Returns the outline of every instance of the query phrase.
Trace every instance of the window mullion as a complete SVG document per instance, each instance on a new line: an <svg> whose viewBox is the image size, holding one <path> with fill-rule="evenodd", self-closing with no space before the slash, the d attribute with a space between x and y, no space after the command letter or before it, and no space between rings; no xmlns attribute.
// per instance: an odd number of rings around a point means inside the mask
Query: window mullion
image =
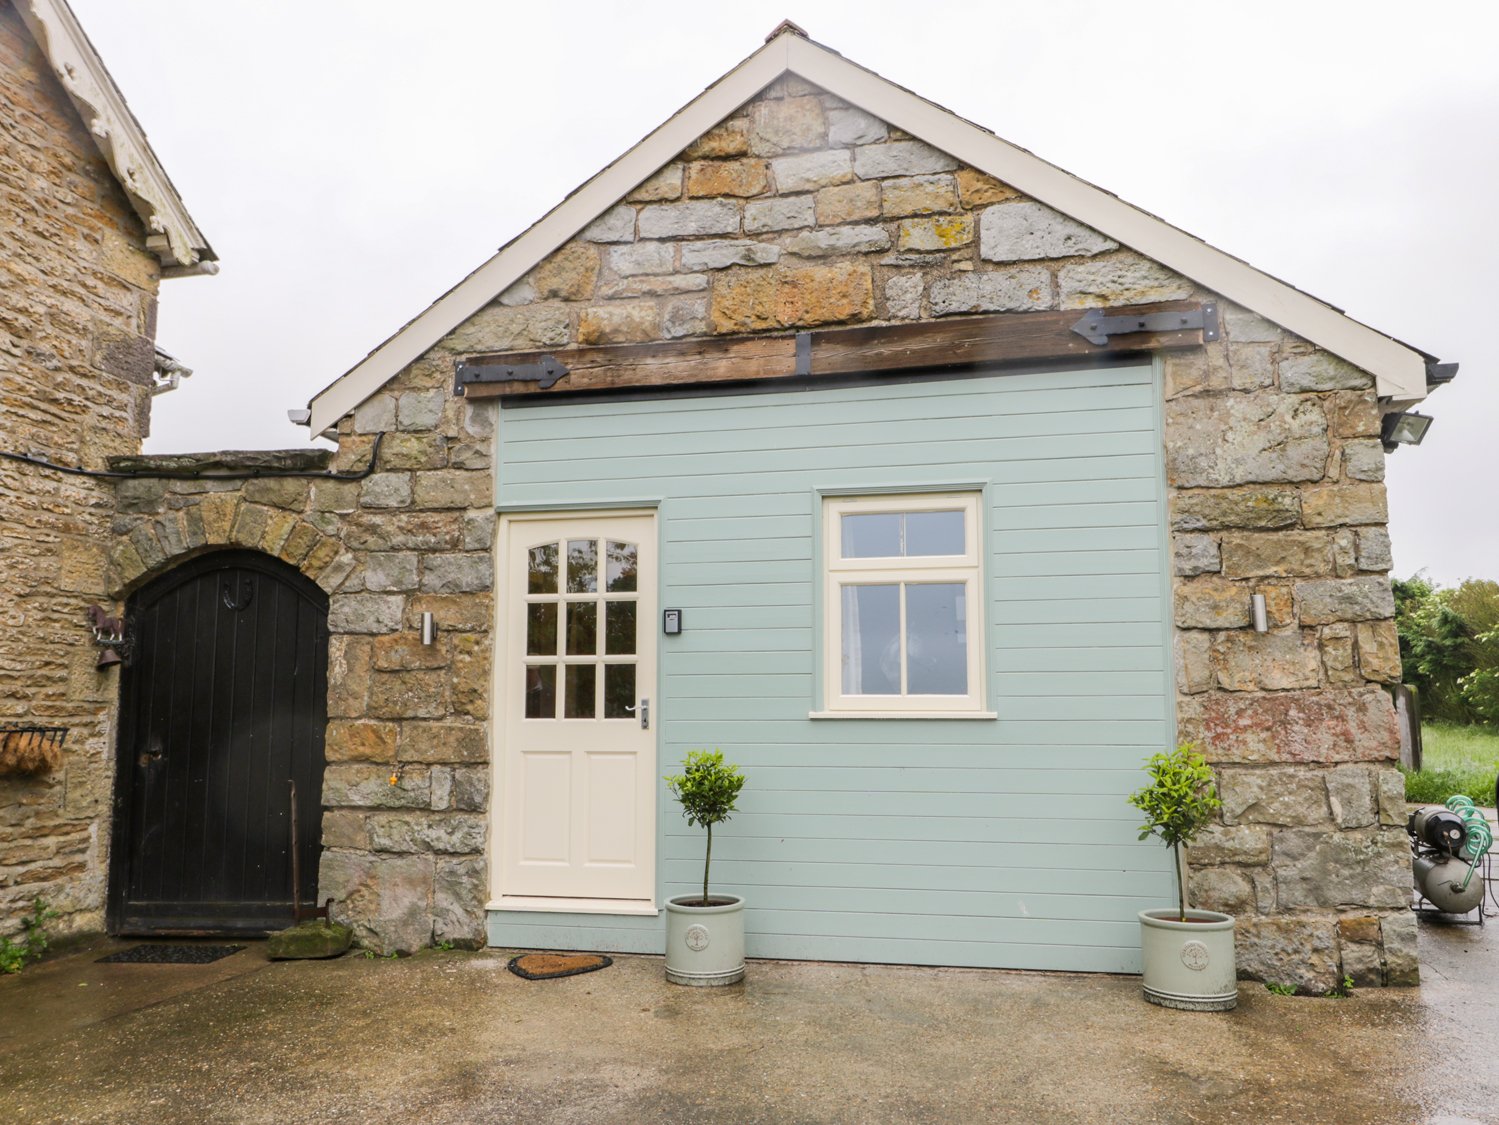
<svg viewBox="0 0 1499 1125"><path fill-rule="evenodd" d="M899 660L900 678L900 697L905 698L908 694L907 655L907 627L906 584L902 581L899 585L898 607L899 611L898 620Z"/></svg>

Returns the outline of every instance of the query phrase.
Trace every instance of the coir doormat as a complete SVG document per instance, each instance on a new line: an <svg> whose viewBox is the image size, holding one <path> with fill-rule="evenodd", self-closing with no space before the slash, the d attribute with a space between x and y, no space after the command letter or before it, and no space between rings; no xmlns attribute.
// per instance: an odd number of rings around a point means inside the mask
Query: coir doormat
<svg viewBox="0 0 1499 1125"><path fill-rule="evenodd" d="M513 957L507 964L511 972L527 980L540 980L564 977L600 970L613 964L612 958L604 955L558 954L529 954Z"/></svg>
<svg viewBox="0 0 1499 1125"><path fill-rule="evenodd" d="M98 963L208 964L229 956L246 948L242 945L140 945L96 959Z"/></svg>

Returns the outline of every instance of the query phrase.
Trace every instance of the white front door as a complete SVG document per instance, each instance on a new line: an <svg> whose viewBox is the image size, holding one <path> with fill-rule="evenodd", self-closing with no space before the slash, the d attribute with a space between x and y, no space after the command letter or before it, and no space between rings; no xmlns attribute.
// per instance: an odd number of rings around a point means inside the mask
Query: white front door
<svg viewBox="0 0 1499 1125"><path fill-rule="evenodd" d="M561 518L505 517L501 526L506 575L501 593L500 723L498 819L492 838L499 842L498 889L500 899L589 900L648 903L653 899L656 765L654 700L656 595L655 520L653 514L602 514Z"/></svg>

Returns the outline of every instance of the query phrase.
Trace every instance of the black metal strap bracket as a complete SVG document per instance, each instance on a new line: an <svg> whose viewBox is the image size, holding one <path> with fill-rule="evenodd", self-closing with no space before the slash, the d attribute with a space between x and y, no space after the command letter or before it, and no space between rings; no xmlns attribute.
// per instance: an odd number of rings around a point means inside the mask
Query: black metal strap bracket
<svg viewBox="0 0 1499 1125"><path fill-rule="evenodd" d="M1089 312L1073 325L1071 330L1096 345L1106 345L1110 336L1144 332L1162 332L1201 329L1204 344L1220 339L1220 328L1216 302L1204 302L1199 309L1152 313L1141 316L1107 315L1105 309Z"/></svg>
<svg viewBox="0 0 1499 1125"><path fill-rule="evenodd" d="M456 369L455 390L460 392L469 385L520 382L536 382L540 391L549 389L570 372L565 363L550 355L544 355L538 362L523 364L479 364L459 362Z"/></svg>
<svg viewBox="0 0 1499 1125"><path fill-rule="evenodd" d="M812 332L797 332L795 339L795 366L794 375L799 376L810 376L812 372Z"/></svg>

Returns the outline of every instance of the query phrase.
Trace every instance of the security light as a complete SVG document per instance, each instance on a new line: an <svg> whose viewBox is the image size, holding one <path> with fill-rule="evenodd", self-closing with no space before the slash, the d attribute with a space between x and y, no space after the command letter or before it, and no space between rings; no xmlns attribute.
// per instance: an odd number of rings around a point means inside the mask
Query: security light
<svg viewBox="0 0 1499 1125"><path fill-rule="evenodd" d="M1432 417L1415 412L1404 412L1384 415L1381 437L1386 452L1393 452L1397 446L1403 444L1420 445L1433 421Z"/></svg>

